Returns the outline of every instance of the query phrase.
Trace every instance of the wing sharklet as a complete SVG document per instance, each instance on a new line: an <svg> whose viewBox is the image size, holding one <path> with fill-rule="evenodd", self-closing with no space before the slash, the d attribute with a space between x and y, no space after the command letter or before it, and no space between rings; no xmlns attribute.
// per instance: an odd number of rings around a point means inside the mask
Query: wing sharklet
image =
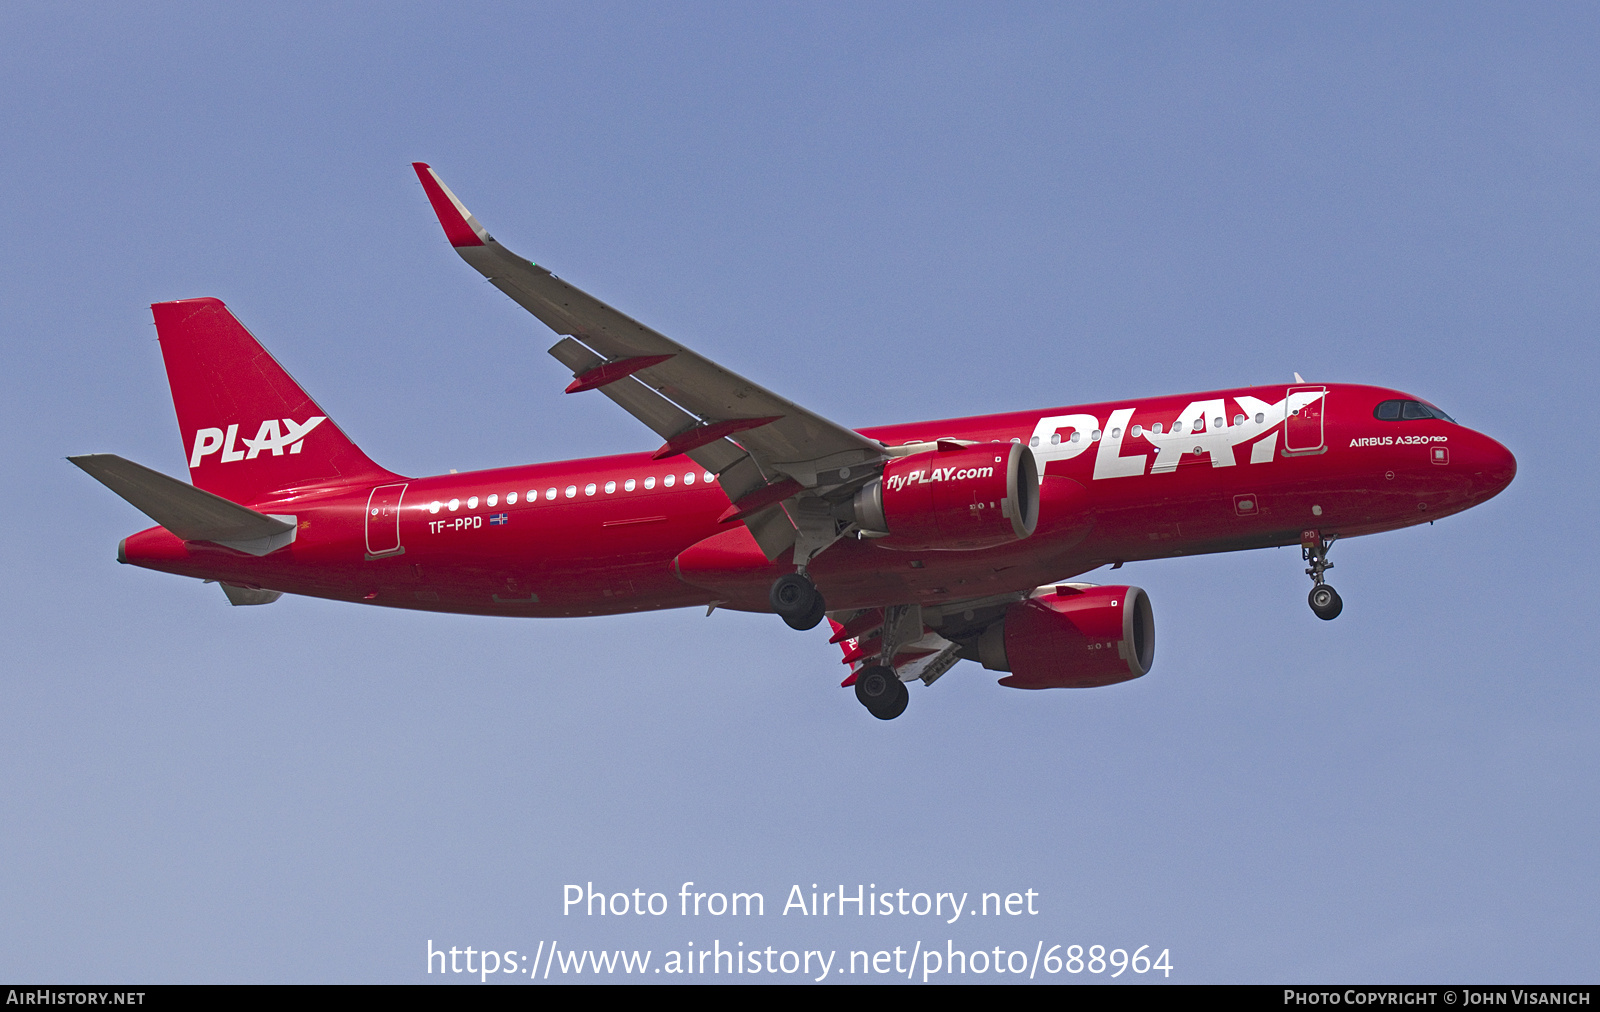
<svg viewBox="0 0 1600 1012"><path fill-rule="evenodd" d="M454 248L484 246L486 240L491 238L486 231L442 181L427 163L415 162L413 166L449 242Z"/></svg>

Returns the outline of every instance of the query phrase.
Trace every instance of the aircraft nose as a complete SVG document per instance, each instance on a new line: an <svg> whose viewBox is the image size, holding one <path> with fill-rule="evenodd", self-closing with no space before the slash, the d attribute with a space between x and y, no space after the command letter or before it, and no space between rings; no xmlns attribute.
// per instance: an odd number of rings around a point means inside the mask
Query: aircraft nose
<svg viewBox="0 0 1600 1012"><path fill-rule="evenodd" d="M1482 499L1487 499L1504 490L1514 478L1517 470L1517 462L1510 450L1495 440L1480 433L1474 433L1472 451L1473 475L1476 484L1480 484L1483 489Z"/></svg>

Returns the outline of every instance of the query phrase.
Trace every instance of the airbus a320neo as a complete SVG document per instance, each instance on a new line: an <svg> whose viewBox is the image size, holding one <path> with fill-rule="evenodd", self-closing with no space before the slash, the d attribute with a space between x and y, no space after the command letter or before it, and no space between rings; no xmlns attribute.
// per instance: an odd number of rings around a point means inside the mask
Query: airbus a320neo
<svg viewBox="0 0 1600 1012"><path fill-rule="evenodd" d="M1311 581L1310 608L1322 620L1337 617L1343 602L1324 578L1333 541L1432 521L1483 502L1509 485L1517 467L1509 450L1409 393L1371 386L1304 382L903 424L858 431L820 416L706 359L501 246L424 163L414 167L449 241L460 257L559 336L549 353L574 375L566 392L597 391L656 433L663 444L649 452L414 478L390 472L367 457L216 298L162 302L152 306L192 485L107 453L70 458L158 524L121 541L119 562L217 582L234 605L271 603L284 592L398 608L519 617L585 616L692 606L774 612L799 631L828 619L858 699L873 716L890 720L906 708L909 681L931 684L963 658L1007 674L999 684L1026 689L1103 686L1145 675L1155 655L1153 608L1141 588L1068 582L1082 573L1135 560L1299 544Z"/></svg>

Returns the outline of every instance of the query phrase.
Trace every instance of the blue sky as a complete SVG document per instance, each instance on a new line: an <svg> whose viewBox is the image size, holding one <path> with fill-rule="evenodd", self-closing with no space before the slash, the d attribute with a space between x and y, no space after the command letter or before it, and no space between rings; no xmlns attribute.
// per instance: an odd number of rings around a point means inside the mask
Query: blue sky
<svg viewBox="0 0 1600 1012"><path fill-rule="evenodd" d="M759 6L687 4L81 8L13 4L1 11L0 260L0 477L11 512L0 623L8 648L0 684L0 977L52 981L421 981L427 940L476 949L753 947L804 948L1154 946L1184 981L1535 981L1585 978L1596 947L1596 591L1585 557L1598 469L1585 440L1600 321L1600 16L1584 5ZM652 448L654 437L599 396L565 397L549 334L450 252L407 163L428 160L501 241L693 348L827 416L856 426L1308 378L1410 389L1513 449L1521 473L1497 500L1437 525L1342 543L1333 553L1345 614L1317 622L1293 549L1129 565L1117 575L1151 593L1159 634L1153 673L1110 690L1022 693L964 663L884 725L838 689L837 650L768 616L675 612L571 622L410 615L305 599L234 610L214 587L115 565L115 543L145 521L62 458L111 451L178 475L184 465L147 304L203 294L223 298L372 458L409 475ZM1038 891L1039 916L942 922L780 916L789 887L814 883L937 892ZM673 894L686 882L767 895L763 919L563 917L564 884Z"/></svg>

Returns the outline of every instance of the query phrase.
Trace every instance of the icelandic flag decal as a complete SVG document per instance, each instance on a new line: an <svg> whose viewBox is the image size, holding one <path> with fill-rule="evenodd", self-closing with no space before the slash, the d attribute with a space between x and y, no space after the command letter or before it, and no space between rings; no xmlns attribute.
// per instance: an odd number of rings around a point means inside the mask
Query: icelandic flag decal
<svg viewBox="0 0 1600 1012"><path fill-rule="evenodd" d="M499 513L491 514L489 521L491 525L507 525L509 517L508 513Z"/></svg>

